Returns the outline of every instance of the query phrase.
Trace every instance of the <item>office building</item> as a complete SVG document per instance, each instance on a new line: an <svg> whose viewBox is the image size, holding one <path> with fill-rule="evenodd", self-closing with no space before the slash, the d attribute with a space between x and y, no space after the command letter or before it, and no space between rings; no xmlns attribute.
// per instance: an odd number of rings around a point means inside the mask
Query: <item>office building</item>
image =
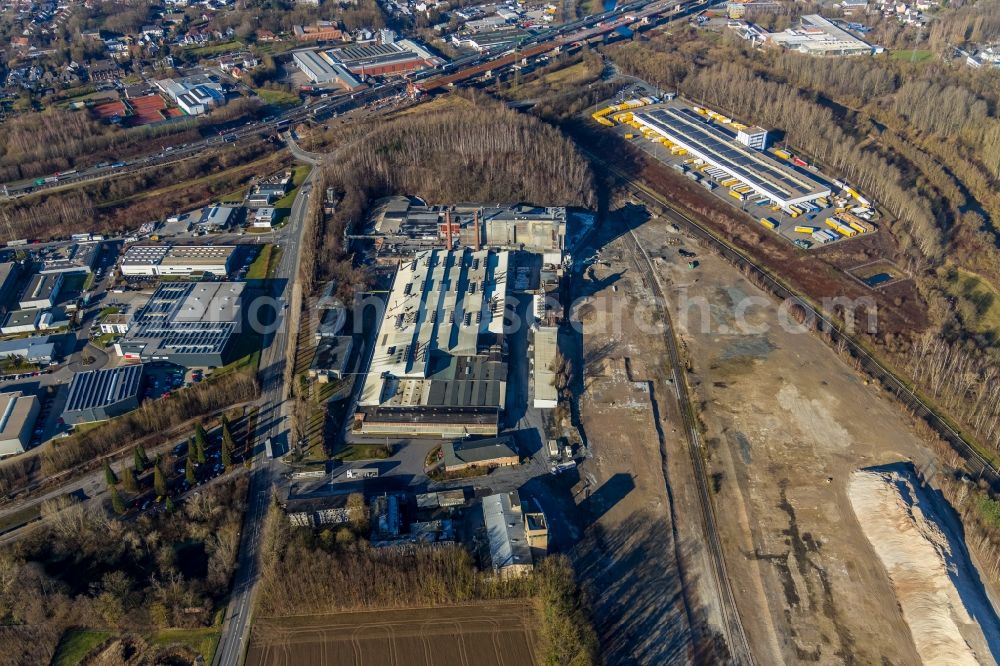
<svg viewBox="0 0 1000 666"><path fill-rule="evenodd" d="M137 408L139 403L143 372L143 365L128 365L121 367L76 373L71 380L67 400L62 416L64 422L73 425L104 420L125 414Z"/></svg>
<svg viewBox="0 0 1000 666"><path fill-rule="evenodd" d="M30 444L33 430L40 408L39 402L35 396L24 395L21 391L0 393L0 457L22 453Z"/></svg>
<svg viewBox="0 0 1000 666"><path fill-rule="evenodd" d="M38 330L42 316L43 310L35 308L30 309L16 310L11 311L6 314L0 327L0 332L4 335L12 335L26 333L30 333Z"/></svg>
<svg viewBox="0 0 1000 666"><path fill-rule="evenodd" d="M220 282L201 282L197 283L164 283L159 286L145 306L140 310L125 336L115 343L115 351L125 358L144 361L165 361L188 367L218 367L226 364L242 325L242 312L241 301L244 283Z"/></svg>
<svg viewBox="0 0 1000 666"><path fill-rule="evenodd" d="M355 417L361 434L455 437L470 435L496 436L500 412L505 404L507 366L502 353L509 253L463 249L455 251L431 250L418 253L414 259L404 263L398 268L379 329Z"/></svg>

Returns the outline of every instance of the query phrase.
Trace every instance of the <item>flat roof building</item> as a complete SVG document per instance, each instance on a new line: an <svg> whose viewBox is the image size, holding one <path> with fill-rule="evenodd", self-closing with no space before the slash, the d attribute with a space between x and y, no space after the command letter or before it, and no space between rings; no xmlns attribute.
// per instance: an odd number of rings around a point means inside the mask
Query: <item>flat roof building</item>
<svg viewBox="0 0 1000 666"><path fill-rule="evenodd" d="M356 90L363 85L347 68L334 60L323 52L312 50L294 52L293 57L294 64L315 84L322 85L334 83L349 91Z"/></svg>
<svg viewBox="0 0 1000 666"><path fill-rule="evenodd" d="M404 197L390 197L378 203L372 218L373 231L380 237L380 251L386 254L409 254L422 249L449 247L467 247L476 250L483 248L523 250L534 252L563 251L566 243L567 217L565 208L524 205L484 204L429 205Z"/></svg>
<svg viewBox="0 0 1000 666"><path fill-rule="evenodd" d="M0 295L8 294L13 287L17 276L17 264L10 262L0 262ZM5 297L0 300L0 306L6 299Z"/></svg>
<svg viewBox="0 0 1000 666"><path fill-rule="evenodd" d="M534 331L533 342L532 374L533 394L533 406L538 409L551 409L556 407L558 403L558 392L556 386L556 372L558 368L553 367L557 360L558 340L558 327L540 327Z"/></svg>
<svg viewBox="0 0 1000 666"><path fill-rule="evenodd" d="M74 375L70 384L67 400L62 415L64 422L70 424L76 424L100 421L122 415L138 408L143 372L143 365L128 365L115 368L81 372Z"/></svg>
<svg viewBox="0 0 1000 666"><path fill-rule="evenodd" d="M60 273L90 273L100 252L100 241L75 243L65 247L55 249L43 260L39 273L43 274Z"/></svg>
<svg viewBox="0 0 1000 666"><path fill-rule="evenodd" d="M38 330L43 310L36 308L29 309L14 310L7 313L0 328L0 332L4 335L11 335L23 333L29 333Z"/></svg>
<svg viewBox="0 0 1000 666"><path fill-rule="evenodd" d="M192 246L170 245L133 245L127 249L121 260L120 267L123 276L185 276L196 274L228 275L236 247L229 245L196 245Z"/></svg>
<svg viewBox="0 0 1000 666"><path fill-rule="evenodd" d="M371 43L350 45L331 49L325 53L331 61L339 64L355 75L360 76L375 76L401 73L441 64L443 61L412 40L404 39L385 43Z"/></svg>
<svg viewBox="0 0 1000 666"><path fill-rule="evenodd" d="M514 466L521 462L512 436L504 435L499 437L479 440L467 439L446 442L442 445L443 461L445 472L459 471L475 467L486 468L505 466Z"/></svg>
<svg viewBox="0 0 1000 666"><path fill-rule="evenodd" d="M353 345L353 338L349 336L322 337L317 346L313 360L308 371L310 377L316 379L321 383L327 383L332 379L341 379L347 371L347 367Z"/></svg>
<svg viewBox="0 0 1000 666"><path fill-rule="evenodd" d="M21 391L0 393L0 457L22 453L29 445L31 441L32 430L40 410L39 402L35 396L24 395Z"/></svg>
<svg viewBox="0 0 1000 666"><path fill-rule="evenodd" d="M124 337L114 344L116 352L126 358L148 361L165 361L188 367L219 367L228 362L229 353L242 324L242 295L245 283L223 282L201 282L197 283L165 283L160 285L146 304L137 314L136 319Z"/></svg>
<svg viewBox="0 0 1000 666"><path fill-rule="evenodd" d="M819 15L803 15L799 27L768 34L768 39L777 45L812 56L843 56L870 55L874 52L872 46Z"/></svg>
<svg viewBox="0 0 1000 666"><path fill-rule="evenodd" d="M53 274L36 274L31 277L20 298L19 304L22 309L41 308L50 308L56 303L63 280L63 276L60 272Z"/></svg>
<svg viewBox="0 0 1000 666"><path fill-rule="evenodd" d="M633 115L634 119L641 127L649 129L686 150L693 156L737 179L761 196L785 208L795 205L831 195L831 188L811 176L775 159L768 154L752 148L739 142L734 134L706 120L689 108L680 106L666 106Z"/></svg>
<svg viewBox="0 0 1000 666"><path fill-rule="evenodd" d="M475 434L492 436L497 434L499 414L505 403L507 365L502 356L508 265L508 252L462 250L453 251L425 250L398 268L388 299L361 394L356 419L363 434L455 437Z"/></svg>
<svg viewBox="0 0 1000 666"><path fill-rule="evenodd" d="M33 336L29 337L0 342L0 359L14 357L23 359L30 363L45 365L51 363L55 356L55 344L49 336Z"/></svg>

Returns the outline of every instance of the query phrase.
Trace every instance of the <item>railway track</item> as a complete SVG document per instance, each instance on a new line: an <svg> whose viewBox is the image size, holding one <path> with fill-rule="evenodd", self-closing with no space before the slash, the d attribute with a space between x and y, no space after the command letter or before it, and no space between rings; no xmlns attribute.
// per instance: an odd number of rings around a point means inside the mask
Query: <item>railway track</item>
<svg viewBox="0 0 1000 666"><path fill-rule="evenodd" d="M807 299L793 290L742 252L728 244L724 239L680 211L664 197L612 164L585 150L590 158L603 166L625 184L628 189L639 198L656 204L665 210L665 216L689 233L713 248L732 264L746 269L759 278L777 298L788 300L802 308L808 318L812 318L822 330L829 332L834 339L842 341L858 363L861 370L894 395L913 415L926 421L963 459L968 474L988 483L994 491L1000 491L1000 471L970 443L958 430L927 403L917 392L913 384L905 381L876 358L857 340Z"/></svg>
<svg viewBox="0 0 1000 666"><path fill-rule="evenodd" d="M702 444L686 383L684 366L677 345L676 337L664 292L649 256L636 237L634 231L630 230L624 238L637 267L652 290L662 315L664 341L670 361L675 394L682 419L689 452L694 468L702 514L703 527L713 563L713 575L723 621L723 626L733 663L749 666L755 664L746 633L741 620L728 574L708 485L708 474L702 453Z"/></svg>

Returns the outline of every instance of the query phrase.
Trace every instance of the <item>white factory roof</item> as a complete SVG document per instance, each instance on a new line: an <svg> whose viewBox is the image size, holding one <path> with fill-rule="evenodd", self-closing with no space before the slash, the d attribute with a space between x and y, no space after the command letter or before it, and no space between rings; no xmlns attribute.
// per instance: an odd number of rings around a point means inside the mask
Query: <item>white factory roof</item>
<svg viewBox="0 0 1000 666"><path fill-rule="evenodd" d="M480 334L502 335L507 286L508 252L474 251L467 248L455 251L429 250L418 253L414 259L403 263L397 271L376 340L376 344L360 405L379 405L382 401L383 377L426 379L435 371L431 364L433 356L473 356L477 354Z"/></svg>

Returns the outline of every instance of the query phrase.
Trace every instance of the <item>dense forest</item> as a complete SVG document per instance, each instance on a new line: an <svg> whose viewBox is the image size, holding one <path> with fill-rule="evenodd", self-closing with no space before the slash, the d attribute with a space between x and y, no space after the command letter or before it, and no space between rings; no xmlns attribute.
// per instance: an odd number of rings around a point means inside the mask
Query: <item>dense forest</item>
<svg viewBox="0 0 1000 666"><path fill-rule="evenodd" d="M449 98L455 104L447 110L406 114L388 122L383 119L349 126L333 125L325 137L332 151L323 181L341 195L336 213L316 228L315 237L318 254L331 260L318 264L319 279L340 278L342 286L350 277L335 260L341 255L343 232L362 222L372 201L391 194L415 195L434 203L469 201L498 202L527 202L539 205L594 205L593 177L588 164L568 139L555 128L483 97L474 96L468 100L459 97Z"/></svg>
<svg viewBox="0 0 1000 666"><path fill-rule="evenodd" d="M192 495L173 513L144 514L136 520L119 520L99 506L65 503L50 508L47 522L15 545L0 550L0 645L4 646L0 664L49 664L60 634L70 626L110 631L144 633L167 627L203 627L213 624L217 608L227 593L237 554L247 483L245 476L231 482L214 484ZM148 661L128 663L163 663L147 655Z"/></svg>

